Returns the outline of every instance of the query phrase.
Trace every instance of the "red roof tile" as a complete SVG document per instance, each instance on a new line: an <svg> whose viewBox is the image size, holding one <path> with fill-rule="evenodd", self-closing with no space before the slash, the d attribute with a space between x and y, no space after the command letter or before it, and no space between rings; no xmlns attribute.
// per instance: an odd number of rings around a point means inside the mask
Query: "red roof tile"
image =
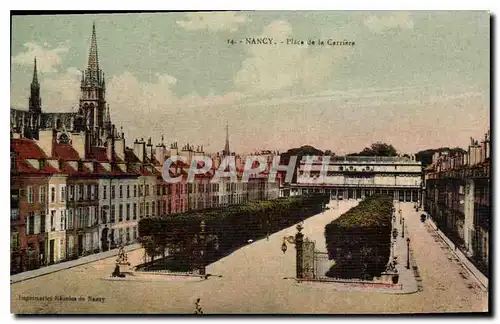
<svg viewBox="0 0 500 324"><path fill-rule="evenodd" d="M77 151L69 144L66 144L58 143L54 145L54 157L69 161L72 160L80 160L80 157Z"/></svg>
<svg viewBox="0 0 500 324"><path fill-rule="evenodd" d="M46 154L39 148L35 141L26 139L11 139L11 151L15 152L18 160L30 159L34 159L47 158Z"/></svg>

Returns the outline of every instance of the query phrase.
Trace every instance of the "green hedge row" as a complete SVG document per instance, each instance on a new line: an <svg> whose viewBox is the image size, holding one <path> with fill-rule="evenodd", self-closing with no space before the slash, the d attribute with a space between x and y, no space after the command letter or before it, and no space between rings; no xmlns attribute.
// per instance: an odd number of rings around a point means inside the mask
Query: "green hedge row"
<svg viewBox="0 0 500 324"><path fill-rule="evenodd" d="M325 227L325 236L329 258L335 260L335 263L326 274L329 277L370 279L381 274L385 269L390 256L391 240L391 226L393 202L393 198L385 195L375 195L367 198L332 222Z"/></svg>
<svg viewBox="0 0 500 324"><path fill-rule="evenodd" d="M165 248L176 249L186 256L186 262L195 262L193 253L200 248L199 243L195 238L200 232L200 224L203 219L206 225L207 246L205 256L206 264L213 262L246 244L249 239L256 240L295 224L322 211L322 206L328 203L329 195L310 195L304 196L284 198L268 201L257 201L239 205L235 205L224 208L200 210L141 219L139 223L139 237L149 255L153 254L160 255Z"/></svg>

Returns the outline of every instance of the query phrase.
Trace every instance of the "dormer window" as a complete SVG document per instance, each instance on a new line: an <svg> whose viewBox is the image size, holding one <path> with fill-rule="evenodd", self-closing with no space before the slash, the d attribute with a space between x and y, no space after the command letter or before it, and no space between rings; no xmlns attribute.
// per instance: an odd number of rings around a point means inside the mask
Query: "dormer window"
<svg viewBox="0 0 500 324"><path fill-rule="evenodd" d="M79 172L82 172L83 170L83 163L80 159L77 163L77 168Z"/></svg>
<svg viewBox="0 0 500 324"><path fill-rule="evenodd" d="M45 160L44 159L40 159L39 161L40 165L40 169L43 169L45 165Z"/></svg>

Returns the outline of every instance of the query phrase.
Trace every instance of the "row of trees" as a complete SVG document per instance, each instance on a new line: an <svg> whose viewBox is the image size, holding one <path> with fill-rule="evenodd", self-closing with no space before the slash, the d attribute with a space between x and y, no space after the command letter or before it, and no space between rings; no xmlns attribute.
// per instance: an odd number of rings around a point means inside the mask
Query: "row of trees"
<svg viewBox="0 0 500 324"><path fill-rule="evenodd" d="M381 274L385 269L390 257L391 241L391 223L393 203L392 197L384 195L375 195L367 198L332 222L325 227L325 236L329 258L336 262L325 275L329 277L350 279L349 278L371 279Z"/></svg>
<svg viewBox="0 0 500 324"><path fill-rule="evenodd" d="M176 254L185 262L184 266L192 269L196 258L194 256L203 246L206 264L211 263L241 247L250 239L254 240L259 239L297 223L320 212L329 200L329 196L319 195L283 198L269 201L257 201L239 205L230 206L226 208L208 209L148 218L144 218L139 221L139 238L152 262L155 256L164 256L167 248L171 254ZM203 219L205 226L205 243L201 242L199 235L201 230L200 225Z"/></svg>

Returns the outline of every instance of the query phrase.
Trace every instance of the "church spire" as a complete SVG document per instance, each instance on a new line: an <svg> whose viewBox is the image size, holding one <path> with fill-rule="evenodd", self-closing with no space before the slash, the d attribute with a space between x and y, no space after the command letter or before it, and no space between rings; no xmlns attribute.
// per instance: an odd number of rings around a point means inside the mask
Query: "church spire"
<svg viewBox="0 0 500 324"><path fill-rule="evenodd" d="M226 137L225 146L223 151L223 155L225 156L229 156L230 155L229 140L228 124L226 124Z"/></svg>
<svg viewBox="0 0 500 324"><path fill-rule="evenodd" d="M87 71L87 75L89 79L89 81L99 81L100 79L100 74L98 58L97 41L95 25L95 23L93 23L93 27L92 31L91 42L89 51Z"/></svg>
<svg viewBox="0 0 500 324"><path fill-rule="evenodd" d="M37 73L37 65L36 56L34 59L33 80L32 78L31 88L32 87L39 87L39 85Z"/></svg>
<svg viewBox="0 0 500 324"><path fill-rule="evenodd" d="M41 104L40 89L40 85L38 80L37 71L36 57L35 56L34 61L33 78L31 84L31 88L29 100L29 111L32 112L37 113L41 113Z"/></svg>

